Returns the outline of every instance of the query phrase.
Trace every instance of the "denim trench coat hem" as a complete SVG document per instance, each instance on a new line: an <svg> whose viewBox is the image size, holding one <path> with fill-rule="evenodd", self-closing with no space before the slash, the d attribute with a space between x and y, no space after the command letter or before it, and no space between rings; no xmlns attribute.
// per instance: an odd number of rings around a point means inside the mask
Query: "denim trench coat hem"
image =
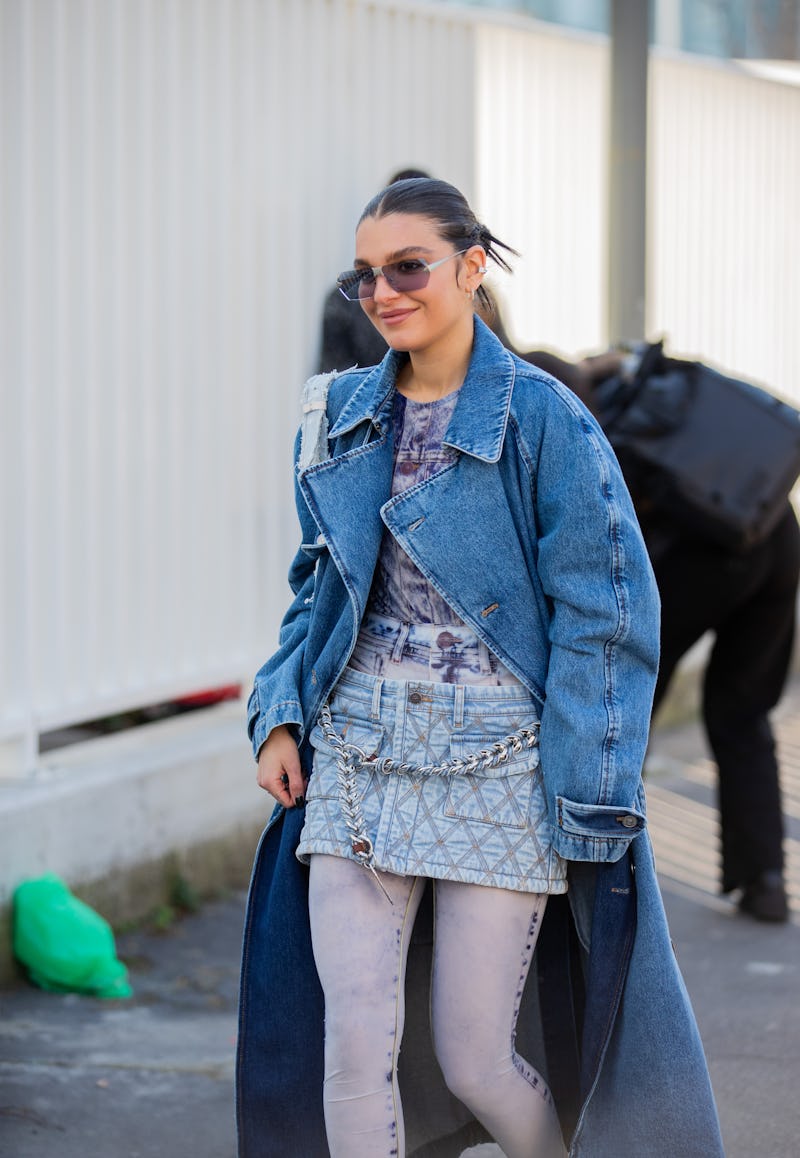
<svg viewBox="0 0 800 1158"><path fill-rule="evenodd" d="M572 1158L713 1158L723 1153L713 1096L694 1016L672 949L646 826L646 804L641 775L658 660L658 595L636 517L615 457L596 422L568 388L509 353L476 317L472 358L444 439L457 453L452 465L400 495L390 497L392 463L391 410L395 380L404 356L391 350L378 367L345 373L330 383L328 458L296 472L296 499L302 542L288 573L294 599L282 623L277 650L257 674L247 712L254 753L278 722L291 726L310 770L309 732L352 653L384 531L390 532L456 612L524 683L541 704L539 750L555 849L569 861L569 893L549 900L517 1032L520 1052L543 1072L553 1091ZM244 938L237 1065L238 1158L327 1158L321 1098L324 1012L308 929L307 870L295 857L303 811L276 812L256 852ZM460 1147L475 1123L446 1090L434 1061L426 1019L430 940L423 915L416 925L407 976L407 1020L400 1063L409 1155L447 1154L447 1137Z"/></svg>
<svg viewBox="0 0 800 1158"><path fill-rule="evenodd" d="M646 831L620 860L609 864L573 863L569 870L569 893L549 898L534 959L526 985L517 1028L517 1050L544 1075L556 1101L569 1158L725 1158L705 1057L691 1008L674 956ZM236 1108L239 1158L329 1158L322 1105L324 1002L313 961L307 905L308 869L295 858L303 811L275 809L256 854L245 923L236 1072ZM407 968L406 1021L399 1070L409 1158L457 1158L465 1147L490 1138L447 1089L435 1060L427 1018L432 950L432 904L428 891L414 927Z"/></svg>

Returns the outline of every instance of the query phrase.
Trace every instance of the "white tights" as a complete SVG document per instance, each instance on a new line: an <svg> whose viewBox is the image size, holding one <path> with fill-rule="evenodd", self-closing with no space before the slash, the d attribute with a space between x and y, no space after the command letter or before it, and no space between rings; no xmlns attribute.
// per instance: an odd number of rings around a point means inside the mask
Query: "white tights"
<svg viewBox="0 0 800 1158"><path fill-rule="evenodd" d="M324 1111L331 1158L405 1158L405 1140L395 1068L404 1021L404 979L408 947L425 880L380 873L393 904L389 903L368 871L351 860L314 853L311 858L309 903L314 954L325 997L325 1058ZM436 881L431 1013L435 1052L448 1087L471 1111L510 1158L561 1158L565 1154L552 1097L542 1077L515 1052L515 1027L521 998L547 896L445 881Z"/></svg>

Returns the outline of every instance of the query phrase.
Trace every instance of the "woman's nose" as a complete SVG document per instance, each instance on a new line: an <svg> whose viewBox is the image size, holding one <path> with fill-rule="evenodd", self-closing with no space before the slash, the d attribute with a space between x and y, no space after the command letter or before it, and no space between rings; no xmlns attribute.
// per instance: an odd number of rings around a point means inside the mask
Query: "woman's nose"
<svg viewBox="0 0 800 1158"><path fill-rule="evenodd" d="M385 300L397 296L397 291L392 288L385 275L382 273L377 275L375 279L374 296L375 300Z"/></svg>

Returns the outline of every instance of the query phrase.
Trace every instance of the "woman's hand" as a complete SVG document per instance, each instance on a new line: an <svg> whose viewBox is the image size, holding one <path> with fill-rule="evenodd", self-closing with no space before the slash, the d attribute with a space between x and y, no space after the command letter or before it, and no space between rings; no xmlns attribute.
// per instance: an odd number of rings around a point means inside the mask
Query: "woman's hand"
<svg viewBox="0 0 800 1158"><path fill-rule="evenodd" d="M301 807L304 803L307 782L303 775L297 745L288 727L283 724L273 729L259 751L257 778L259 786L264 789L286 808Z"/></svg>

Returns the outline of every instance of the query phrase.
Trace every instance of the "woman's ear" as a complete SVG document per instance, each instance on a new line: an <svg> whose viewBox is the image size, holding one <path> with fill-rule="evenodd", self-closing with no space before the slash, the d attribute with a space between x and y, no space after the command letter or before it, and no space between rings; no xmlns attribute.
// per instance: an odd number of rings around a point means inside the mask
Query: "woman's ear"
<svg viewBox="0 0 800 1158"><path fill-rule="evenodd" d="M487 254L483 247L476 244L468 249L463 256L465 278L464 289L473 296L480 286L487 271Z"/></svg>

